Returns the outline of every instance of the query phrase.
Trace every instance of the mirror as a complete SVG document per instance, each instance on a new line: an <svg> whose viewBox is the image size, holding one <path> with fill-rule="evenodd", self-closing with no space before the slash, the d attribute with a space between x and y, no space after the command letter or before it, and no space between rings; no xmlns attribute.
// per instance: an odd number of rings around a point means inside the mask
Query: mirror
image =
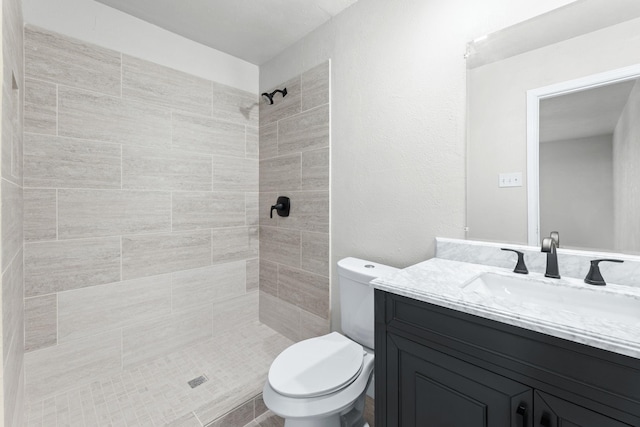
<svg viewBox="0 0 640 427"><path fill-rule="evenodd" d="M640 64L528 91L527 96L527 171L528 193L528 244L536 245L553 230L563 230L563 246L567 247L633 253L640 253L640 229L636 227L640 213L640 171Z"/></svg>
<svg viewBox="0 0 640 427"><path fill-rule="evenodd" d="M540 236L548 235L550 228L560 231L562 247L640 254L640 220L622 222L623 218L639 218L640 177L622 176L618 162L625 161L640 170L640 155L627 153L614 160L612 122L621 120L620 104L631 105L629 95L639 90L635 81L640 75L640 40L637 30L640 26L640 2L591 0L581 0L549 13L472 42L467 53L467 239L538 245ZM634 148L640 146L640 105L634 116L626 121ZM615 196L614 180L625 182L626 197ZM598 143L597 133L609 135L611 150ZM602 110L585 110L588 103L599 105ZM596 178L596 171L610 180ZM624 236L629 242L616 244ZM535 106L535 120L531 117ZM564 140L564 144L550 142Z"/></svg>

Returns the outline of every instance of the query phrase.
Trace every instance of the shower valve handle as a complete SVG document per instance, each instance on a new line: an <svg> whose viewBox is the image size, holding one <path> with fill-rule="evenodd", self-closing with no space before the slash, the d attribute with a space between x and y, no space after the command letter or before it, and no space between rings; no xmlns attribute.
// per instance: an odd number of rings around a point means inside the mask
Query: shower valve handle
<svg viewBox="0 0 640 427"><path fill-rule="evenodd" d="M276 204L271 206L270 214L270 218L273 218L273 212L274 210L279 211L283 209L283 204Z"/></svg>
<svg viewBox="0 0 640 427"><path fill-rule="evenodd" d="M276 204L271 206L270 214L270 218L273 218L273 211L276 210L277 214L282 217L288 217L290 210L290 199L284 196L280 196L277 200Z"/></svg>

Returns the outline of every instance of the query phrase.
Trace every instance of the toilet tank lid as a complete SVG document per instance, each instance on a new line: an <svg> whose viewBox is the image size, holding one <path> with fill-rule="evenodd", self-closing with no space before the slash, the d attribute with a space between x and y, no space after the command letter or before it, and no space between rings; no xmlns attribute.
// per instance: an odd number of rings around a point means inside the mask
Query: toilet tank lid
<svg viewBox="0 0 640 427"><path fill-rule="evenodd" d="M399 269L386 265L370 261L352 257L348 257L338 261L338 274L343 277L363 283L368 283L373 279L389 275L399 271Z"/></svg>

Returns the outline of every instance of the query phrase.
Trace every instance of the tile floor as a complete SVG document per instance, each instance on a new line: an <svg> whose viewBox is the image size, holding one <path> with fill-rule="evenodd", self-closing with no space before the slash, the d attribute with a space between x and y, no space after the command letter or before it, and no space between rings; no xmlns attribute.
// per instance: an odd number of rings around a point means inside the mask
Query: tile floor
<svg viewBox="0 0 640 427"><path fill-rule="evenodd" d="M250 423L243 427L284 427L284 419L280 418L269 411L268 412L258 417Z"/></svg>
<svg viewBox="0 0 640 427"><path fill-rule="evenodd" d="M281 351L293 342L263 324L256 322L234 331L194 345L188 348L130 369L123 370L119 375L97 378L89 385L55 395L41 401L28 404L25 410L25 427L37 426L42 427L86 427L109 426L116 427L153 426L200 427L223 416L233 409L250 401L261 392L270 364ZM257 425L280 426L280 419L267 413L256 419ZM186 382L204 374L209 380L193 390ZM254 415L261 415L256 409L257 403L253 403Z"/></svg>

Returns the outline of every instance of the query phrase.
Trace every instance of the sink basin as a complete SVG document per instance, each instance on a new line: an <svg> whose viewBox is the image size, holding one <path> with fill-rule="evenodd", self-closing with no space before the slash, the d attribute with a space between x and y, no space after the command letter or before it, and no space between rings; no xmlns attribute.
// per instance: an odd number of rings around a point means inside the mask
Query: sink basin
<svg viewBox="0 0 640 427"><path fill-rule="evenodd" d="M569 279L576 283L569 282L565 279L559 280L532 277L528 276L517 277L493 273L482 273L466 283L462 286L465 291L480 294L485 298L491 298L492 302L512 311L518 311L521 306L526 305L530 308L532 304L538 305L544 311L553 310L571 315L589 316L593 318L635 324L640 323L640 300L632 296L610 291L605 288L587 287L591 285L583 285L574 279Z"/></svg>

